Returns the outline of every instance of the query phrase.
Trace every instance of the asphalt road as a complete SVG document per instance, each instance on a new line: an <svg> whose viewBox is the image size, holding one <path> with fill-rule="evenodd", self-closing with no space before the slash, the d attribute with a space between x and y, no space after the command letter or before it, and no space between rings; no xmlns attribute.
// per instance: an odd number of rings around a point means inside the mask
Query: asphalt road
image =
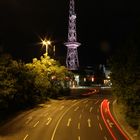
<svg viewBox="0 0 140 140"><path fill-rule="evenodd" d="M82 96L77 96L74 98L72 97L68 99L65 99L57 101L58 100L53 100L45 104L43 104L36 108L28 111L26 111L20 114L0 128L0 140L113 140L113 139L104 122L100 111L101 102L106 98L111 100L111 95L107 92L101 91L93 94L93 95L81 97ZM120 132L118 135L118 131L115 127L116 130L112 133L116 133L116 137L119 136L119 140L125 140L125 138L121 137L120 136ZM106 118L106 113L105 116Z"/></svg>

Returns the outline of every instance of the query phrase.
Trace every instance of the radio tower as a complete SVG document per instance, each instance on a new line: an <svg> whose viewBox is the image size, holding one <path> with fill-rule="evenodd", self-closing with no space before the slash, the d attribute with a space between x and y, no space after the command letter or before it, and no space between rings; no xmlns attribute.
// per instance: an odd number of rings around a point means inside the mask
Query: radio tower
<svg viewBox="0 0 140 140"><path fill-rule="evenodd" d="M69 18L68 33L68 41L65 43L64 44L67 48L67 54L66 61L66 65L69 70L77 70L79 66L78 54L77 47L79 47L81 44L77 42L76 24L76 19L75 8L75 4L74 0L70 0Z"/></svg>

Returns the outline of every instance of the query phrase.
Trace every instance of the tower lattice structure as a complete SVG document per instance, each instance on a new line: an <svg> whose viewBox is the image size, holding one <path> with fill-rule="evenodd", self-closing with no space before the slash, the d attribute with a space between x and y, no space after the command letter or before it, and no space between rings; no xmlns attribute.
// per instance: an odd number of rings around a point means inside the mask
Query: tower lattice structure
<svg viewBox="0 0 140 140"><path fill-rule="evenodd" d="M70 0L69 18L68 33L68 40L65 44L64 42L65 46L67 46L67 54L66 61L66 65L69 70L77 70L79 66L78 54L77 47L78 47L82 44L78 42L77 41L76 25L76 17L75 8L75 4L74 0Z"/></svg>

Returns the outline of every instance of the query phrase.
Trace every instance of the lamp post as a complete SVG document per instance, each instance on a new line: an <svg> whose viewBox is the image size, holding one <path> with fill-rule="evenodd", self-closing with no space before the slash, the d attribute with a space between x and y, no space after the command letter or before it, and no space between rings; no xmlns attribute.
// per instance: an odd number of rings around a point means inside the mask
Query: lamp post
<svg viewBox="0 0 140 140"><path fill-rule="evenodd" d="M51 45L51 41L46 39L42 40L42 45L46 47L46 54L48 54L48 46Z"/></svg>

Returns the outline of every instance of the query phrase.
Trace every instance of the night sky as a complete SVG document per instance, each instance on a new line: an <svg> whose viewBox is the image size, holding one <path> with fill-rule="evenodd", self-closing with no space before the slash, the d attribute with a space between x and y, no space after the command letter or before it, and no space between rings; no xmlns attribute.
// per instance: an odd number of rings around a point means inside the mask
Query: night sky
<svg viewBox="0 0 140 140"><path fill-rule="evenodd" d="M42 37L46 36L52 40L56 47L56 57L65 57L66 53L66 48L63 44L67 39L68 16L69 4L69 0L0 0L0 46L3 46L4 50L12 54L15 58L19 58L28 61L35 57L39 57L43 54L45 50L41 48L41 46L37 44L40 41L39 36ZM127 34L134 32L140 24L140 10L138 2L132 1L130 2L126 0L90 0L76 0L77 25L77 29L78 41L83 44L78 48L80 65L84 66L105 63L107 58L111 55L116 48L118 43L125 39Z"/></svg>

